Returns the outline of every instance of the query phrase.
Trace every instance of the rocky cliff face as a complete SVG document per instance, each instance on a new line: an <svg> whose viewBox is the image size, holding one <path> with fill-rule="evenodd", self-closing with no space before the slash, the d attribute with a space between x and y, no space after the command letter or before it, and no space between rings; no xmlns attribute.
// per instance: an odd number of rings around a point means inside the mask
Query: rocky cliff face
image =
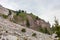
<svg viewBox="0 0 60 40"><path fill-rule="evenodd" d="M40 28L41 29L41 26L43 30L46 30L47 29L49 32L50 33L50 24L48 22L46 22L43 19L37 17L38 16L32 15L32 14L27 14L26 12L23 12L23 11L22 12L19 12L19 15L18 16L16 11L10 10L10 9L5 8L0 5L0 40L54 40L54 38L50 35L39 32L38 32ZM45 28L47 28L45 29ZM35 31L35 30L37 30Z"/></svg>
<svg viewBox="0 0 60 40"><path fill-rule="evenodd" d="M53 39L51 35L44 34L40 32L35 31L26 27L24 27L22 26L9 21L10 20L4 19L0 17L0 40L54 40L54 37Z"/></svg>
<svg viewBox="0 0 60 40"><path fill-rule="evenodd" d="M40 31L40 28L42 28L43 30L45 30L45 27L49 31L49 33L51 33L51 30L50 30L50 23L49 22L45 22L44 20L39 18L37 19L36 18L34 20L31 15L26 14L26 17L27 19L26 20L23 20L23 17L20 17L20 16L15 16L13 17L13 21L18 24L20 24L21 26L24 26L33 29L33 30ZM28 23L27 23L27 20L28 20ZM27 25L29 25L27 26ZM29 27L28 26L29 26Z"/></svg>
<svg viewBox="0 0 60 40"><path fill-rule="evenodd" d="M7 15L8 15L9 11L6 7L5 9L1 4L0 6L0 13Z"/></svg>
<svg viewBox="0 0 60 40"><path fill-rule="evenodd" d="M19 16L15 15L18 13L16 12L11 10L7 10L9 9L2 7L0 4L0 14L3 14L8 16L8 18L6 18L13 22L25 27L27 27L37 31L39 31L39 28L43 27L42 28L44 31L45 29L43 28L46 28L49 32L50 33L51 33L50 28L50 23L44 21L43 19L39 18L36 16L32 14L26 14L26 12L23 12L18 15ZM9 14L10 14L10 15L9 16ZM28 22L27 23L27 21L28 21ZM30 27L28 27L28 26L29 26Z"/></svg>

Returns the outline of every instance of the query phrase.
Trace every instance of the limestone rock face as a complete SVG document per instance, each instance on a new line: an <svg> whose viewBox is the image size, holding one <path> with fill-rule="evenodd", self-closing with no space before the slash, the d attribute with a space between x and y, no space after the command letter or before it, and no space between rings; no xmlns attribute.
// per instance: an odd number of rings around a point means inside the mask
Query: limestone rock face
<svg viewBox="0 0 60 40"><path fill-rule="evenodd" d="M35 20L37 19L34 20L31 15L26 15L30 25L30 28L35 30L38 31L40 27L45 28L47 28L47 30L50 31L50 23L46 22L42 19ZM17 13L13 12L14 11L6 8L4 8L4 7L0 5L0 14L8 15L9 14L9 10L11 11L11 15L8 16L8 19L11 20L13 19L14 22L23 26L26 27L26 22L27 24L26 20L22 21L19 21L23 19L24 18L18 17L20 16L15 17L17 19L14 19L14 14L15 15ZM50 33L51 32L49 32L49 33Z"/></svg>
<svg viewBox="0 0 60 40"><path fill-rule="evenodd" d="M0 5L0 13L3 14L8 15L9 13L8 9L3 7L4 6Z"/></svg>
<svg viewBox="0 0 60 40"><path fill-rule="evenodd" d="M40 32L38 32L28 28L22 26L11 22L9 20L7 20L0 17L0 40L54 40L51 35L44 34ZM23 29L24 29L24 30ZM23 30L23 31L22 31Z"/></svg>
<svg viewBox="0 0 60 40"><path fill-rule="evenodd" d="M17 37L12 35L1 35L0 38L0 40L4 40L2 39L7 40L17 40Z"/></svg>
<svg viewBox="0 0 60 40"><path fill-rule="evenodd" d="M32 20L34 19L29 15L26 15L29 22L30 26L31 29L27 28L26 25L26 20L22 21L19 21L23 18L19 16L16 17L16 20L12 20L14 21L14 22L12 22L10 20L14 19L14 17L16 13L17 12L13 12L12 10L10 10L12 14L7 17L9 18L5 19L1 17L0 18L0 40L49 40L47 39L52 40L53 40L55 39L51 37L51 35L44 34L40 32L35 31L33 30L37 30L41 27L40 26L44 28L47 28L50 32L50 24L41 19L36 20ZM9 13L9 9L5 8L4 7L0 5L0 14L8 15ZM15 22L18 22L16 24L14 23ZM22 25L22 26L21 27L21 25ZM22 31L22 29L23 29L23 30Z"/></svg>

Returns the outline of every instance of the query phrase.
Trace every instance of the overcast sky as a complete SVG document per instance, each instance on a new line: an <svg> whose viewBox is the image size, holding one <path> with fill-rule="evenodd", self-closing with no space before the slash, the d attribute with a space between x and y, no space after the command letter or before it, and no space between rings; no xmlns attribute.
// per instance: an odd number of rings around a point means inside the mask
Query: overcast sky
<svg viewBox="0 0 60 40"><path fill-rule="evenodd" d="M54 17L55 15L58 19L60 23L60 0L0 0L0 4L7 8L15 10L22 9L20 10L24 10L28 12L32 12L34 14L38 16L46 21L49 21L52 25L54 23L53 20L54 22Z"/></svg>

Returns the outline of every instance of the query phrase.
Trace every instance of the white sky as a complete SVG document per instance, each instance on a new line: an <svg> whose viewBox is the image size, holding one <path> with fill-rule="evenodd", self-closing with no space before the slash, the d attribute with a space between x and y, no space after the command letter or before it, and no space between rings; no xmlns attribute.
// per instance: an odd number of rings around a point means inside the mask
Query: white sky
<svg viewBox="0 0 60 40"><path fill-rule="evenodd" d="M0 0L0 4L3 5L4 7L9 8L9 9L18 10L18 9L24 10L28 12L32 12L34 14L45 20L45 21L49 21L50 23L53 24L54 21L54 16L56 16L58 18L58 20L60 20L59 16L60 17L60 0ZM59 21L60 22L60 21Z"/></svg>

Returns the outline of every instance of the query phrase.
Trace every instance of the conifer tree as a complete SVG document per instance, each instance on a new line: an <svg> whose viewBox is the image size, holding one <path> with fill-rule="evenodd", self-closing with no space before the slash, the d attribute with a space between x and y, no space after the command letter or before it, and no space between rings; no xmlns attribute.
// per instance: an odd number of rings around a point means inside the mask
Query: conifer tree
<svg viewBox="0 0 60 40"><path fill-rule="evenodd" d="M58 38L60 38L60 26L58 21L55 17L55 22L54 26L55 32L56 33Z"/></svg>

